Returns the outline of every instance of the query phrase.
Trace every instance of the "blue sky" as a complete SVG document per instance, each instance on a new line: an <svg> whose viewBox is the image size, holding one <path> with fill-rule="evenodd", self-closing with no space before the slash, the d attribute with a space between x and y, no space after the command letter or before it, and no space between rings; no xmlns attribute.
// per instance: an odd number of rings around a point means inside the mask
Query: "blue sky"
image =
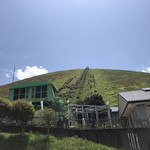
<svg viewBox="0 0 150 150"><path fill-rule="evenodd" d="M95 68L102 69L112 69L140 71L150 72L150 0L12 0L0 0L0 85L6 84L12 82L12 74L14 66L16 66L16 70L15 81L23 79L31 76L49 72L74 69L82 69L88 66L93 69Z"/></svg>

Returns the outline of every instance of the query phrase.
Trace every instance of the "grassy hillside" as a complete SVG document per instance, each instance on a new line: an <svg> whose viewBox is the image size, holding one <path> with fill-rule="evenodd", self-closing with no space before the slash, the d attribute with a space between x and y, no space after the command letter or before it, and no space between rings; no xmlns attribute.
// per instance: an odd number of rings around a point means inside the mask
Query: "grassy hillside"
<svg viewBox="0 0 150 150"><path fill-rule="evenodd" d="M87 97L97 93L102 95L105 101L110 101L110 105L113 106L117 106L118 102L117 98L118 92L128 91L135 90L139 90L142 88L146 87L150 87L150 74L146 73L129 71L114 70L94 69L88 69L88 68L84 70L73 70L61 71L38 76L27 79L10 84L2 86L0 86L0 96L3 97L7 98L9 92L8 88L13 85L15 85L30 82L46 82L51 81L56 87L58 89L59 95L63 97L67 100L69 99L71 101L75 103L80 100L80 101L84 101L85 97Z"/></svg>
<svg viewBox="0 0 150 150"><path fill-rule="evenodd" d="M150 74L148 73L136 72L130 71L112 70L92 70L93 74L95 74L95 77L96 83L98 82L97 86L99 91L105 100L110 101L111 106L115 106L118 105L118 101L117 97L119 92L130 91L135 90L139 90L142 88L146 87L150 87Z"/></svg>
<svg viewBox="0 0 150 150"><path fill-rule="evenodd" d="M7 98L9 93L9 87L16 85L22 84L30 82L53 82L53 83L58 90L66 81L67 80L71 77L76 76L77 78L82 74L83 70L69 70L67 71L60 71L52 73L44 74L45 75L36 76L31 78L25 79L20 81L5 85L1 86L0 87L0 97L2 97Z"/></svg>

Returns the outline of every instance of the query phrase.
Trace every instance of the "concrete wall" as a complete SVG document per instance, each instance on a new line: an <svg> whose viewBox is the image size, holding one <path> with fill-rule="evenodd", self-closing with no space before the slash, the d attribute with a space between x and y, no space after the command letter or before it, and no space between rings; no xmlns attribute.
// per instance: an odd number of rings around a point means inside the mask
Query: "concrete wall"
<svg viewBox="0 0 150 150"><path fill-rule="evenodd" d="M148 115L146 109L146 105L142 104L143 105L136 105L134 109L132 111L130 115L131 115L130 120L131 124L135 127L142 127L150 125L149 124L149 120Z"/></svg>
<svg viewBox="0 0 150 150"><path fill-rule="evenodd" d="M78 137L85 138L94 142L99 143L110 146L118 148L122 148L124 150L150 150L150 128L125 128L123 129L87 129L83 130L75 129L52 129L51 132L52 133L56 136L58 137L71 136L77 135Z"/></svg>
<svg viewBox="0 0 150 150"><path fill-rule="evenodd" d="M142 104L144 105L137 105L137 107L139 119L143 120L141 121L148 120L148 115L146 109L146 105Z"/></svg>
<svg viewBox="0 0 150 150"><path fill-rule="evenodd" d="M118 105L119 117L121 117L122 113L123 113L125 108L127 104L127 102L122 96L118 94Z"/></svg>
<svg viewBox="0 0 150 150"><path fill-rule="evenodd" d="M51 128L50 133L57 137L70 137L76 135L81 138L84 138L94 142L103 144L114 147L118 148L122 148L124 150L150 150L150 128L131 128L113 129L71 129L55 128ZM0 131L5 132L20 132L20 127L18 126L1 126L0 129ZM44 134L46 134L47 129L43 127L28 127L27 131L32 131L36 133L38 132Z"/></svg>

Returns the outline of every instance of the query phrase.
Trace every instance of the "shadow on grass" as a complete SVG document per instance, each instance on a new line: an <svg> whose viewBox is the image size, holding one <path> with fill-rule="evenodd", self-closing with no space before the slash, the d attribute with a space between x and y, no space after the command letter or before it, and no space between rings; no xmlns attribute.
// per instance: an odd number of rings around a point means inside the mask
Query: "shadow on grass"
<svg viewBox="0 0 150 150"><path fill-rule="evenodd" d="M54 141L55 139L53 138L48 137L50 136L45 136L38 134L32 134L28 133L23 136L22 136L19 134L13 134L1 133L0 136L0 150L2 149L3 150L49 150L52 145L51 145Z"/></svg>
<svg viewBox="0 0 150 150"><path fill-rule="evenodd" d="M18 134L19 135L12 135L7 137L3 135L0 135L0 148L2 148L2 150L26 150L27 147L29 142L29 139L27 135L22 136Z"/></svg>
<svg viewBox="0 0 150 150"><path fill-rule="evenodd" d="M43 138L42 139L40 135L38 136L39 135L34 135L36 136L34 140L30 141L30 143L29 150L31 149L32 150L48 150L50 147L51 140L50 139L48 136Z"/></svg>

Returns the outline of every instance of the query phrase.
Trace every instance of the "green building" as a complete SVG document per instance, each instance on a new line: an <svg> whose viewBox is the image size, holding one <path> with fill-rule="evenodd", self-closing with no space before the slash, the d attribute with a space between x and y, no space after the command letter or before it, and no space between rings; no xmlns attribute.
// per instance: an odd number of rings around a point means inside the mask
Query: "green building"
<svg viewBox="0 0 150 150"><path fill-rule="evenodd" d="M36 107L43 109L44 106L46 106L48 107L52 105L53 106L56 108L56 107L60 107L62 108L64 104L63 100L59 97L56 89L54 85L50 82L31 82L29 83L23 84L10 87L9 90L10 90L9 94L8 99L12 102L18 99L24 99L28 101L34 105Z"/></svg>

